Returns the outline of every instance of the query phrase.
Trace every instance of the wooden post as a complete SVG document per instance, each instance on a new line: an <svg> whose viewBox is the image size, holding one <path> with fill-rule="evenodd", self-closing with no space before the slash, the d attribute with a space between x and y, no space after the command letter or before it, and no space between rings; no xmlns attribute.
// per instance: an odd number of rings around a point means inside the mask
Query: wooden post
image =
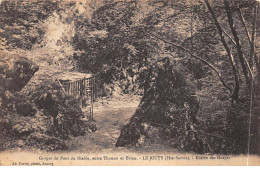
<svg viewBox="0 0 260 169"><path fill-rule="evenodd" d="M91 101L91 104L90 102L91 106L91 119L93 119L93 78L91 78L90 83L91 81L90 87L91 85L90 89L91 97L90 95L91 99L90 97Z"/></svg>

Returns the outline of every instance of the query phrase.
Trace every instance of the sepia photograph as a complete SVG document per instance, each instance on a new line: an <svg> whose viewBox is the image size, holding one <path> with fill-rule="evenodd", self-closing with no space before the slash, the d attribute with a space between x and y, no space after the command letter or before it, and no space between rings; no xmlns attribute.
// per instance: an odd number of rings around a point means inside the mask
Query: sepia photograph
<svg viewBox="0 0 260 169"><path fill-rule="evenodd" d="M260 161L260 26L260 0L254 0L0 0L0 166L136 166L170 166L189 165L260 166Z"/></svg>

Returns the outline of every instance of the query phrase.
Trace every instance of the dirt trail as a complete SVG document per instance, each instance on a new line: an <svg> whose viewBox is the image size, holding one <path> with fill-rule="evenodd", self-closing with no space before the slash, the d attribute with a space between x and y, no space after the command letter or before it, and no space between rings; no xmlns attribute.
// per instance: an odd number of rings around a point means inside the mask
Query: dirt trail
<svg viewBox="0 0 260 169"><path fill-rule="evenodd" d="M115 144L122 128L129 120L134 113L138 105L139 101L118 101L120 102L115 101L107 100L102 102L103 101L94 104L94 119L96 122L97 130L96 132L77 137L69 141L69 151L84 152L103 152L119 150L126 149L124 148L115 148Z"/></svg>
<svg viewBox="0 0 260 169"><path fill-rule="evenodd" d="M122 147L115 147L115 144L122 128L129 120L134 113L139 104L140 98L129 98L120 100L111 99L105 99L94 104L94 119L96 122L97 127L97 131L93 133L88 134L74 138L68 141L69 148L68 152L72 152L89 153L89 152L100 153L108 152L109 153L114 152L112 153L119 152L129 152L136 153L141 152L158 153L162 152L163 153L169 152L170 153L180 153L178 150L165 146L162 144L156 144L156 143L145 145L139 146L135 148L130 148L130 149Z"/></svg>

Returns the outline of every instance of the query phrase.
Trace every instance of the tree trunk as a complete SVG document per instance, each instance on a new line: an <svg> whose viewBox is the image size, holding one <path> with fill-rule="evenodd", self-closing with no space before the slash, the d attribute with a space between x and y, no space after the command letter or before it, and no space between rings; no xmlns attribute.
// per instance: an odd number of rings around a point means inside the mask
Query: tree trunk
<svg viewBox="0 0 260 169"><path fill-rule="evenodd" d="M213 19L215 26L217 27L218 33L221 39L221 41L228 55L230 62L231 63L234 76L235 80L235 87L232 94L232 99L237 100L238 100L239 86L239 81L238 72L236 66L235 60L230 49L227 44L223 35L224 32L223 31L219 23L215 14L208 1L209 0L204 0L211 15Z"/></svg>
<svg viewBox="0 0 260 169"><path fill-rule="evenodd" d="M255 51L255 40L256 36L257 22L256 24L257 20L258 6L257 2L255 2L254 15L252 25L252 44L250 54L251 64L254 65L253 62L255 62L256 67L258 75L258 78L260 78L260 65L258 57Z"/></svg>
<svg viewBox="0 0 260 169"><path fill-rule="evenodd" d="M246 80L246 83L250 91L251 91L251 83L248 72L247 67L246 63L245 65L246 60L245 62L245 57L243 53L241 44L239 39L238 34L234 26L234 20L233 22L232 12L230 8L229 3L227 0L224 0L224 3L227 14L228 20L229 25L235 41L236 42L236 46L240 62L240 63L242 67L243 73Z"/></svg>

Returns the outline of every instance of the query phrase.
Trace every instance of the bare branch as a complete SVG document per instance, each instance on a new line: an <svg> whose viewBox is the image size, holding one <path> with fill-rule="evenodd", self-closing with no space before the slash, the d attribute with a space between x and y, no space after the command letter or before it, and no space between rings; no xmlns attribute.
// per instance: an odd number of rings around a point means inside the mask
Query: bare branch
<svg viewBox="0 0 260 169"><path fill-rule="evenodd" d="M256 1L255 3L254 14L252 26L252 47L250 53L250 62L253 66L253 62L255 62L257 71L258 73L258 77L260 74L260 65L259 60L256 54L255 49L255 45L256 31L257 23L256 25L257 19L258 10L257 6L258 8L257 4L258 5Z"/></svg>
<svg viewBox="0 0 260 169"><path fill-rule="evenodd" d="M224 30L222 30L225 35L229 38L234 45L236 45L236 43L232 37Z"/></svg>
<svg viewBox="0 0 260 169"><path fill-rule="evenodd" d="M252 24L253 29L252 34L252 38L250 38L250 34L246 24L246 22L242 14L242 12L238 6L238 11L239 17L245 29L249 42L251 48L250 53L250 57L249 55L251 65L253 65L252 63L254 55L256 55L255 51L255 47L254 40L255 42L256 22L255 24L256 20L256 11L257 9L255 8L254 18L253 21L253 26ZM246 59L245 57L245 61L248 67L251 77L253 76L252 73L252 71L249 63Z"/></svg>
<svg viewBox="0 0 260 169"><path fill-rule="evenodd" d="M248 61L244 55L243 56L244 59L250 74L250 76L254 76L252 74L252 70ZM237 45L234 39L224 30L222 30L225 35L229 38L234 45ZM251 43L252 43L250 37L249 38L249 34L246 24L245 27L245 28L248 35L250 45L252 48ZM245 22L243 23L245 24ZM243 16L242 17L243 19Z"/></svg>
<svg viewBox="0 0 260 169"><path fill-rule="evenodd" d="M239 7L238 6L238 11L239 17L244 27L249 41L250 45L252 45L252 40L251 40L249 31L247 27L246 22Z"/></svg>
<svg viewBox="0 0 260 169"><path fill-rule="evenodd" d="M246 84L247 84L250 91L251 91L251 82L248 76L248 69L247 69L248 67L250 71L250 67L247 66L247 63L245 66L245 57L243 53L241 44L236 30L234 26L234 20L233 22L232 12L230 8L230 6L228 0L224 0L224 3L227 14L228 20L229 25L235 41L236 42L236 46L240 62L241 65L243 70L244 76L246 80Z"/></svg>
<svg viewBox="0 0 260 169"><path fill-rule="evenodd" d="M235 41L224 31L223 30L220 25L214 12L210 5L209 1L208 0L204 0L210 13L212 17L216 27L217 27L218 33L221 39L220 39L228 55L232 68L235 79L235 86L233 94L233 98L236 100L238 99L239 85L239 78L237 69L236 65L235 60L230 49L227 44L224 35L223 37L223 33L224 33L230 38L232 42L236 45Z"/></svg>

